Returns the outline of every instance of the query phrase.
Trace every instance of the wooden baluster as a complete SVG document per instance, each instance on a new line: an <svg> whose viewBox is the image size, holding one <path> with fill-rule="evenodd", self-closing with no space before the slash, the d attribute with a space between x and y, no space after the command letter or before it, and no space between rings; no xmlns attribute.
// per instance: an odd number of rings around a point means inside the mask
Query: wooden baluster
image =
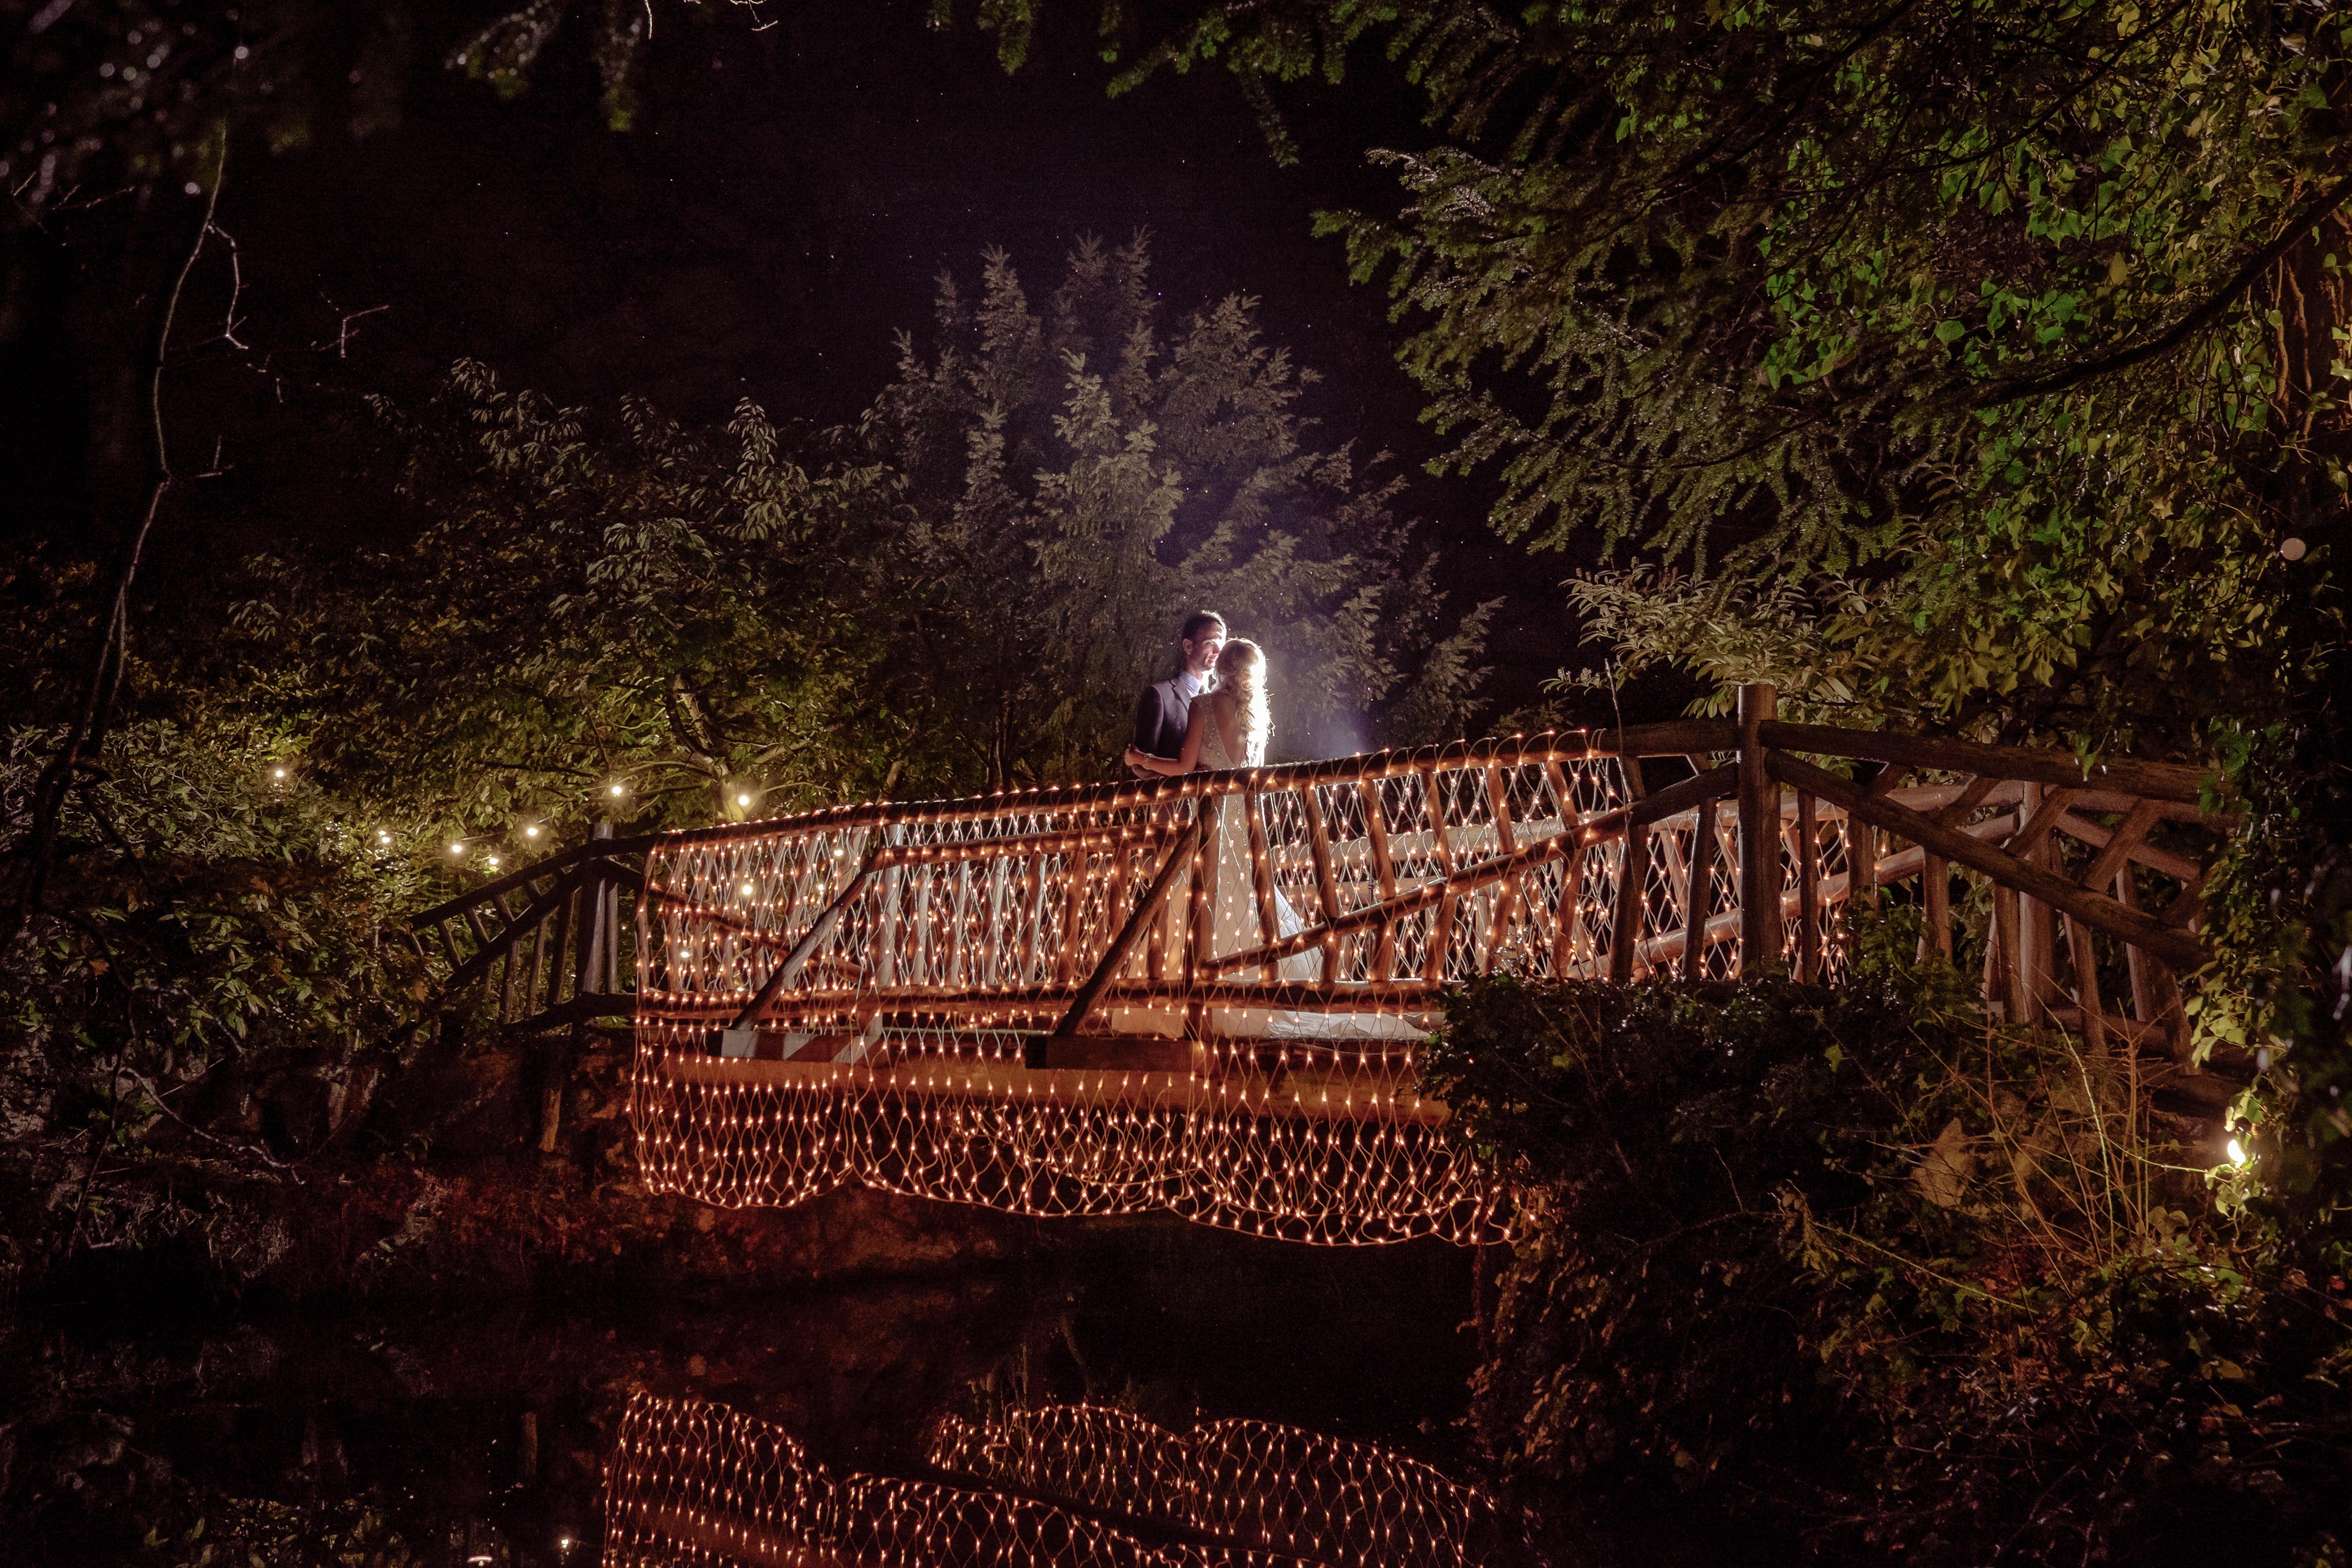
<svg viewBox="0 0 2352 1568"><path fill-rule="evenodd" d="M1645 825L1634 824L1629 828L1622 854L1612 935L1609 979L1619 984L1630 983L1645 906L1651 833Z"/></svg>
<svg viewBox="0 0 2352 1568"><path fill-rule="evenodd" d="M1261 795L1250 792L1243 796L1246 825L1254 900L1259 942L1264 945L1280 939L1280 932L1269 843L1264 818ZM1264 978L1271 982L1278 972L1275 966L1265 966L1259 971Z"/></svg>
<svg viewBox="0 0 2352 1568"><path fill-rule="evenodd" d="M2021 894L2018 898L2019 961L2021 987L2026 1004L2025 1023L2040 1024L2057 994L2055 969L2055 928L2057 912L2039 900ZM2023 786L2020 833L2011 842L2011 852L2030 864L2048 869L2052 857L2049 826L2063 810L2071 792L2061 789L2045 792L2042 785L2028 781Z"/></svg>
<svg viewBox="0 0 2352 1568"><path fill-rule="evenodd" d="M1479 952L1478 972L1490 973L1507 939L1518 900L1519 878L1507 878L1497 884L1485 941ZM1507 794L1499 768L1490 762L1484 770L1484 783L1496 837L1496 854L1511 855L1517 847L1508 805Z"/></svg>
<svg viewBox="0 0 2352 1568"><path fill-rule="evenodd" d="M1222 838L1223 796L1203 796L1198 804L1202 821L1192 868L1186 917L1188 922L1182 967L1182 983L1188 996L1201 971L1213 955L1219 860L1223 848ZM1210 1032L1207 1009L1200 1003L1187 1001L1186 1039L1205 1039Z"/></svg>
<svg viewBox="0 0 2352 1568"><path fill-rule="evenodd" d="M1307 827L1323 922L1327 927L1343 912L1331 858L1327 825L1315 784L1304 784L1301 795ZM1321 948L1321 984L1328 989L1337 984L1339 947L1337 936L1326 933Z"/></svg>
<svg viewBox="0 0 2352 1568"><path fill-rule="evenodd" d="M1555 921L1552 961L1554 976L1564 978L1593 957L1588 929L1580 915L1584 912L1583 884L1589 856L1580 852L1561 861L1559 899ZM1577 813L1566 773L1557 755L1545 759L1545 775L1550 784L1563 833L1575 831Z"/></svg>
<svg viewBox="0 0 2352 1568"><path fill-rule="evenodd" d="M1754 976L1784 961L1780 787L1769 774L1758 727L1777 718L1777 692L1769 683L1747 683L1738 689L1739 751L1738 811L1739 854L1738 883L1740 901L1740 973Z"/></svg>
<svg viewBox="0 0 2352 1568"><path fill-rule="evenodd" d="M562 1003L565 973L565 960L569 954L573 911L579 900L576 886L569 897L560 898L557 905L548 987L547 1006L551 1009ZM563 890L563 885L560 884L556 890L560 895Z"/></svg>
<svg viewBox="0 0 2352 1568"><path fill-rule="evenodd" d="M1704 978L1704 953L1712 892L1712 858L1715 848L1718 801L1712 799L1700 802L1695 809L1692 849L1688 858L1684 915L1685 924L1682 979L1686 983Z"/></svg>
<svg viewBox="0 0 2352 1568"><path fill-rule="evenodd" d="M2155 1024L2159 1016L2153 973L2155 961L2136 945L2126 944L2126 950L2134 1020L2142 1024ZM2129 909L2138 910L2140 906L2135 872L2126 859L2114 873L2116 900Z"/></svg>
<svg viewBox="0 0 2352 1568"><path fill-rule="evenodd" d="M2096 954L2089 927L2072 915L2066 917L2067 942L2076 978L2076 998L2082 1016L2082 1032L2091 1053L2095 1057L2106 1057L2109 1053L2103 1003L2096 970Z"/></svg>
<svg viewBox="0 0 2352 1568"><path fill-rule="evenodd" d="M1800 792L1797 796L1796 830L1798 840L1796 859L1800 882L1799 914L1801 924L1797 959L1799 979L1811 984L1821 981L1821 870L1817 840L1816 801L1811 795Z"/></svg>
<svg viewBox="0 0 2352 1568"><path fill-rule="evenodd" d="M1948 964L1954 954L1949 907L1949 868L1948 863L1933 854L1923 854L1922 880L1922 905L1925 921L1918 955L1923 962L1932 956Z"/></svg>
<svg viewBox="0 0 2352 1568"><path fill-rule="evenodd" d="M1066 985L1074 979L1081 945L1081 928L1085 912L1085 893L1092 861L1092 854L1083 847L1073 847L1066 858L1066 887L1063 903L1063 926L1054 973L1055 983ZM939 977L941 984L953 985L951 969Z"/></svg>
<svg viewBox="0 0 2352 1568"><path fill-rule="evenodd" d="M1997 884L1992 889L1992 921L1989 934L1986 981L1988 1007L1998 1010L2012 1025L2032 1021L2031 997L2026 986L2019 894Z"/></svg>
<svg viewBox="0 0 2352 1568"><path fill-rule="evenodd" d="M1378 779L1360 780L1360 788L1363 795L1367 838L1380 900L1386 901L1397 897L1397 884L1389 839L1389 832ZM1396 941L1395 921L1384 920L1380 928L1371 978L1375 984L1385 984L1393 979Z"/></svg>
<svg viewBox="0 0 2352 1568"><path fill-rule="evenodd" d="M1431 984L1444 982L1457 900L1451 892L1443 894L1431 918L1430 933L1423 968L1423 979ZM1444 794L1434 765L1423 774L1433 852L1443 877L1451 878L1455 867L1445 823Z"/></svg>

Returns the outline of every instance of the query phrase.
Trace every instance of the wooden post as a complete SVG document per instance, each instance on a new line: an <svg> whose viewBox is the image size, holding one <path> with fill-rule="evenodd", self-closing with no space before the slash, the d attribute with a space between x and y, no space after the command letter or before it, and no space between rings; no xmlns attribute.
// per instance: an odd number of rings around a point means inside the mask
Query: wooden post
<svg viewBox="0 0 2352 1568"><path fill-rule="evenodd" d="M1781 838L1778 786L1769 769L1759 732L1760 724L1777 720L1777 692L1769 683L1748 683L1738 688L1738 813L1740 857L1738 879L1741 912L1740 973L1753 977L1783 962Z"/></svg>

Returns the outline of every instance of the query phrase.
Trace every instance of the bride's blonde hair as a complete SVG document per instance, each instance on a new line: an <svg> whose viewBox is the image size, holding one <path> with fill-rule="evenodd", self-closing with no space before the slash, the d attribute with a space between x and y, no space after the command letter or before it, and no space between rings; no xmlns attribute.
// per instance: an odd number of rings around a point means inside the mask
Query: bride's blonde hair
<svg viewBox="0 0 2352 1568"><path fill-rule="evenodd" d="M1234 760L1244 767L1263 764L1271 727L1269 704L1266 690L1266 661L1261 647L1247 639L1235 638L1226 641L1215 665L1218 691L1229 691L1235 696L1241 730L1241 754Z"/></svg>

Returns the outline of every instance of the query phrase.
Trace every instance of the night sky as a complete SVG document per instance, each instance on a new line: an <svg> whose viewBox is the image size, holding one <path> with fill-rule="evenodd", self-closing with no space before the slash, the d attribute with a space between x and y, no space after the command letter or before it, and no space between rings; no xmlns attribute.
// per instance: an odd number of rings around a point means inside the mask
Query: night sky
<svg viewBox="0 0 2352 1568"><path fill-rule="evenodd" d="M511 102L436 64L457 35L416 37L401 127L354 140L330 123L308 148L236 148L219 218L238 247L242 353L215 342L173 375L171 417L183 468L218 470L182 493L163 558L201 569L305 534L372 537L402 526L368 454L360 395L418 399L460 355L488 362L505 383L604 411L632 392L688 423L719 422L746 395L803 437L856 416L891 376L896 330L926 328L941 268L975 285L984 246L1008 248L1035 299L1052 290L1075 238L1153 234L1156 279L1174 317L1232 291L1258 295L1265 334L1326 378L1307 403L1327 437L1391 453L1414 477L1408 510L1428 519L1456 603L1506 597L1488 652L1496 669L1482 722L1534 697L1537 681L1580 658L1556 585L1579 562L1501 545L1485 526L1491 485L1421 472L1440 444L1417 420L1421 398L1391 357L1400 337L1381 288L1349 284L1339 242L1310 234L1317 207L1393 205L1395 184L1364 163L1367 146L1427 146L1416 100L1377 52L1367 51L1347 85L1299 89L1285 100L1304 153L1296 167L1277 166L1242 94L1221 68L1162 74L1129 97L1112 100L1083 8L1066 8L1017 75L1001 69L989 35L925 28L920 4L775 5L762 32L729 6L660 10L635 129L616 135L598 122L588 62L559 39L532 89ZM217 250L196 279L184 343L217 331L228 277Z"/></svg>

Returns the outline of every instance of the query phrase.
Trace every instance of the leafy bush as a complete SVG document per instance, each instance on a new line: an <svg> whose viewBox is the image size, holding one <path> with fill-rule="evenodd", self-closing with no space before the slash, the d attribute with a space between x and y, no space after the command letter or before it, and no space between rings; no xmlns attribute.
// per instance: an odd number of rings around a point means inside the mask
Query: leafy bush
<svg viewBox="0 0 2352 1568"><path fill-rule="evenodd" d="M1918 1563L2146 1555L2226 1539L2235 1553L2319 1546L2343 1529L2352 1429L2336 1382L2352 1364L2352 1319L2339 1281L2311 1279L2210 1201L2206 1130L2152 1111L2130 1062L2091 1055L2068 1037L1994 1027L1968 1008L1948 970L1916 971L1905 921L1867 934L1851 982L1834 992L1772 978L1727 986L1560 984L1494 977L1456 996L1432 1067L1463 1133L1500 1160L1522 1193L1519 1224L1470 1419L1506 1471L1535 1485L1579 1478L1675 1485L1804 1522L1832 1551L1899 1550Z"/></svg>

